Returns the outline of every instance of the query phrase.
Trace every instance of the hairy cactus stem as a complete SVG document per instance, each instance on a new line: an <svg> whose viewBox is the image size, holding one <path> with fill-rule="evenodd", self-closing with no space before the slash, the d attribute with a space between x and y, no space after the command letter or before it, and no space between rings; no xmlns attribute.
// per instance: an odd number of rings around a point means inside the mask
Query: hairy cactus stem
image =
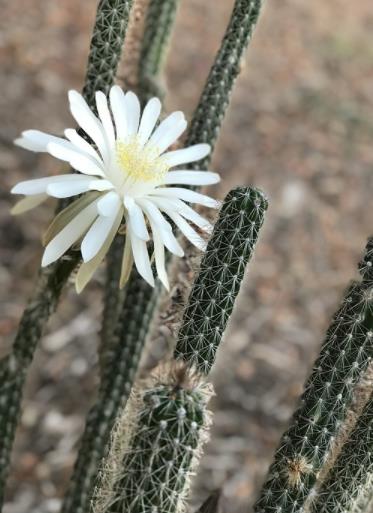
<svg viewBox="0 0 373 513"><path fill-rule="evenodd" d="M229 24L214 63L211 69L194 115L191 124L187 139L187 145L205 142L214 147L228 105L235 81L240 72L242 60L246 49L250 41L261 10L262 0L236 0ZM208 156L203 163L191 165L191 167L205 167L209 162Z"/></svg>
<svg viewBox="0 0 373 513"><path fill-rule="evenodd" d="M343 447L341 452L319 492L317 500L312 503L311 513L367 513L369 503L373 495L373 394L372 394L348 440Z"/></svg>
<svg viewBox="0 0 373 513"><path fill-rule="evenodd" d="M178 336L175 352L175 358L182 359L197 368L201 373L208 374L215 360L216 352L219 346L241 285L246 266L252 256L264 218L268 203L262 192L254 188L239 187L231 191L226 197L217 222L203 258L189 297Z"/></svg>
<svg viewBox="0 0 373 513"><path fill-rule="evenodd" d="M83 90L83 94L91 108L95 108L95 91L102 91L107 95L111 86L113 85L121 55L133 0L100 0L97 10L96 18L91 42L85 84Z"/></svg>
<svg viewBox="0 0 373 513"><path fill-rule="evenodd" d="M373 239L368 239L365 256L359 266L361 281L352 283L329 328L319 356L307 381L300 405L294 416L291 426L284 434L258 501L255 506L255 512L260 513L280 512L285 513L301 512L306 502L312 498L316 481L322 470L333 456L333 452L351 406L356 388L366 371L373 355Z"/></svg>
<svg viewBox="0 0 373 513"><path fill-rule="evenodd" d="M179 512L183 511L192 473L200 457L203 445L207 439L207 430L211 422L211 416L206 406L212 392L211 386L200 382L189 370L173 372L174 362L168 366L157 369L153 375L143 383L136 386L124 411L119 417L113 437L109 454L105 462L93 504L93 513L105 513L123 511L131 513Z"/></svg>

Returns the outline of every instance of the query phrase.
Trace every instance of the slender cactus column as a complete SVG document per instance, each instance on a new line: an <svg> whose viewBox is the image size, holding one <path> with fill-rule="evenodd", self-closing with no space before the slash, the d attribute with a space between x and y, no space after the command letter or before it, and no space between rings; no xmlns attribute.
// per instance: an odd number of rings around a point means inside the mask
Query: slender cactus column
<svg viewBox="0 0 373 513"><path fill-rule="evenodd" d="M311 513L369 513L368 505L373 496L373 393L343 448L341 452L322 487L316 501L312 503Z"/></svg>
<svg viewBox="0 0 373 513"><path fill-rule="evenodd" d="M154 89L157 80L162 72L165 56L177 9L180 0L150 0L146 14L143 37L137 70L137 91L143 105L149 96L160 93L159 88ZM113 329L118 319L119 312L123 305L126 292L119 289L119 280L121 271L123 248L123 237L117 237L108 256L103 317L103 324L100 339L100 348L99 352L102 374L105 375L105 368L110 370L109 360L114 351L113 346Z"/></svg>
<svg viewBox="0 0 373 513"><path fill-rule="evenodd" d="M32 361L35 350L40 339L44 328L51 314L55 309L62 289L68 277L76 265L78 257L74 256L59 261L53 266L41 271L38 280L34 294L23 314L20 324L18 333L16 337L10 354L0 361L0 485L0 505L3 505L5 485L9 470L9 461L20 411L23 387L27 374L28 369Z"/></svg>
<svg viewBox="0 0 373 513"><path fill-rule="evenodd" d="M121 55L133 0L100 0L97 10L96 18L91 41L85 84L83 91L84 96L91 107L95 109L95 92L99 90L104 92L107 95L111 86L113 85Z"/></svg>
<svg viewBox="0 0 373 513"><path fill-rule="evenodd" d="M94 513L116 513L120 511L135 513L175 512L181 511L184 505L192 471L201 453L201 446L206 439L206 431L210 423L210 414L206 407L212 392L211 386L199 383L185 373L171 372L167 369L161 369L164 374L152 383L146 383L133 393L118 421L118 426L114 433L109 456L102 474L102 481L96 492L93 508Z"/></svg>
<svg viewBox="0 0 373 513"><path fill-rule="evenodd" d="M139 71L139 91L144 100L152 96L163 96L159 82L160 76L166 56L169 41L177 10L180 0L150 0L147 14L145 22L145 27L140 56Z"/></svg>
<svg viewBox="0 0 373 513"><path fill-rule="evenodd" d="M241 69L241 63L252 37L261 10L262 0L236 0L229 24L214 63L211 69L192 121L187 140L187 145L203 142L209 143L213 148L217 139L229 102L233 87ZM198 164L202 167L210 161L208 156L205 162Z"/></svg>
<svg viewBox="0 0 373 513"><path fill-rule="evenodd" d="M19 328L11 353L0 364L0 433L1 437L0 450L0 508L4 498L4 489L8 471L10 455L21 405L23 385L36 348L50 316L56 308L61 292L71 273L78 263L80 258L78 252L71 253L46 269L40 271L34 293L22 316ZM124 39L129 10L133 0L101 0L98 7L89 56L84 90L84 94L90 106L94 109L94 91L98 87L105 91L112 85L120 56L120 49Z"/></svg>
<svg viewBox="0 0 373 513"><path fill-rule="evenodd" d="M252 256L263 222L268 203L262 192L254 188L242 188L233 189L227 197L201 263L198 275L193 285L184 314L175 350L175 358L180 359L204 374L208 374L215 360L217 350L220 345L226 326L232 312L241 284L246 266Z"/></svg>
<svg viewBox="0 0 373 513"><path fill-rule="evenodd" d="M101 381L97 401L88 414L86 426L81 442L78 456L68 490L62 508L62 513L89 513L90 505L97 479L99 468L103 458L119 411L125 404L128 398L135 378L145 339L155 306L151 300L158 300L153 294L152 288L142 279L132 279L127 287L125 303L116 325L113 338L113 352L110 370Z"/></svg>
<svg viewBox="0 0 373 513"><path fill-rule="evenodd" d="M351 405L356 387L364 375L373 356L373 238L367 242L365 257L359 266L361 281L353 283L348 290L329 328L319 356L305 387L300 406L296 412L290 428L284 433L255 509L256 513L294 513L303 511L305 506L313 497L312 493L320 472L328 463L349 409Z"/></svg>

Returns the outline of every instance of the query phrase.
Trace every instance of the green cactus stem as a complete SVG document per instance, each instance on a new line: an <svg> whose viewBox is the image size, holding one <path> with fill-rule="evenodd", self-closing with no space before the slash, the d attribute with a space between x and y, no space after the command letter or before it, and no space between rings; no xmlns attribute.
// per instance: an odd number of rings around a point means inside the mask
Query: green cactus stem
<svg viewBox="0 0 373 513"><path fill-rule="evenodd" d="M192 472L200 456L202 446L207 437L207 429L210 423L210 415L206 407L212 392L211 387L196 381L179 368L176 373L169 373L167 369L163 369L156 380L134 392L123 415L119 418L118 426L102 474L103 479L96 492L96 498L93 508L94 513L114 513L122 512L135 513L176 512L183 511Z"/></svg>
<svg viewBox="0 0 373 513"><path fill-rule="evenodd" d="M111 355L111 347L107 347L114 342L112 342L114 331L120 312L122 309L126 293L126 288L119 289L124 242L124 236L117 235L107 256L106 263L106 279L104 293L104 306L102 316L102 323L100 333L99 359L101 378L108 367L106 359Z"/></svg>
<svg viewBox="0 0 373 513"><path fill-rule="evenodd" d="M155 83L156 78L160 75L164 61L165 53L175 16L179 0L150 0L146 14L145 24L139 61L137 65L138 83L137 89L142 104L153 94L158 95L159 91L150 92L149 86L150 82ZM111 328L115 325L115 317L123 305L126 290L119 290L118 285L122 262L122 251L113 249L110 253L107 264L108 271L106 280L103 319L103 326L101 331L100 354L100 362L106 361L112 352Z"/></svg>
<svg viewBox="0 0 373 513"><path fill-rule="evenodd" d="M121 55L124 40L128 24L130 11L134 0L100 0L97 10L96 18L91 42L85 84L83 91L83 95L91 107L95 109L95 92L99 90L103 92L107 95L111 86L113 85Z"/></svg>
<svg viewBox="0 0 373 513"><path fill-rule="evenodd" d="M3 502L5 483L8 473L10 453L14 438L21 405L23 385L36 348L49 318L56 308L63 288L72 272L80 260L79 252L70 251L67 255L54 264L40 271L38 280L32 297L22 316L18 332L10 355L0 362L0 391L0 437L2 441L0 445L0 509ZM94 108L94 87L99 87L104 90L108 89L113 81L118 62L120 50L124 38L128 12L133 0L101 0L99 4L93 34L84 94L91 108ZM100 85L96 79L96 75L101 72ZM107 57L107 64L104 73L103 62ZM110 9L116 12L115 16L110 16ZM110 24L110 20L116 23L113 28ZM100 45L100 49L95 50L96 43ZM123 17L122 21L119 20L119 12ZM111 72L109 68L110 62L113 67Z"/></svg>
<svg viewBox="0 0 373 513"><path fill-rule="evenodd" d="M159 76L163 66L165 59L169 41L177 10L179 4L179 0L150 0L146 16L143 40L140 55L139 78L139 89L142 96L146 99L152 96L163 96L159 83Z"/></svg>
<svg viewBox="0 0 373 513"><path fill-rule="evenodd" d="M306 384L299 408L296 412L290 428L284 434L255 509L256 513L294 513L303 511L307 500L312 500L317 476L332 456L337 439L351 405L356 387L366 372L373 353L373 238L367 243L365 256L359 266L361 281L353 283L348 290L341 306L334 317L311 375Z"/></svg>
<svg viewBox="0 0 373 513"><path fill-rule="evenodd" d="M179 332L175 352L175 358L183 360L194 366L201 372L207 374L215 361L215 357L241 285L246 266L253 253L264 218L268 203L262 192L254 188L239 187L230 192L226 197L217 222L201 263L199 271L188 300Z"/></svg>
<svg viewBox="0 0 373 513"><path fill-rule="evenodd" d="M131 280L126 289L126 297L114 331L112 351L110 358L110 371L102 375L97 401L88 414L86 426L80 446L79 454L62 508L62 513L87 513L96 483L99 466L105 454L112 430L119 411L125 404L128 398L136 375L141 354L145 343L147 332L155 306L152 301L158 301L157 297L153 293L153 289L141 278Z"/></svg>
<svg viewBox="0 0 373 513"><path fill-rule="evenodd" d="M235 81L241 70L241 63L247 47L250 41L261 10L262 0L236 0L229 24L204 88L192 121L187 140L188 145L205 142L214 147L228 105ZM209 161L208 157L202 164L198 163L203 169Z"/></svg>
<svg viewBox="0 0 373 513"><path fill-rule="evenodd" d="M368 513L368 505L373 494L373 395L372 395L355 426L331 470L318 493L317 500L312 502L311 513Z"/></svg>
<svg viewBox="0 0 373 513"><path fill-rule="evenodd" d="M18 331L10 354L0 361L0 435L1 439L0 448L0 510L4 499L5 485L9 470L10 455L20 412L23 388L29 367L33 358L34 352L41 337L45 326L51 314L56 308L63 286L76 265L78 260L77 255L66 257L55 264L40 272L34 295L23 313Z"/></svg>

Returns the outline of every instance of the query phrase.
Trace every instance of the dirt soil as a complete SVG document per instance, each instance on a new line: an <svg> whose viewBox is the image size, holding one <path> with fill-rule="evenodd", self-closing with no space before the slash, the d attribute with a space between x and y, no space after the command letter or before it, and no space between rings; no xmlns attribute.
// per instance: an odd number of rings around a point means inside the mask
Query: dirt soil
<svg viewBox="0 0 373 513"><path fill-rule="evenodd" d="M217 193L220 198L235 184L253 184L264 189L270 198L270 207L262 236L248 274L213 377L216 389L214 429L196 481L195 504L206 496L209 490L223 487L223 504L230 513L249 512L280 436L287 425L330 318L348 281L353 277L367 237L372 234L373 159L373 14L370 1L328 0L283 0L267 1L235 92L212 166L225 177ZM40 128L57 134L73 123L67 110L66 91L81 87L96 3L71 0L46 2L13 0L2 4L0 39L1 74L0 79L0 169L0 224L1 354L6 354L27 298L31 293L41 254L40 233L52 216L53 204L43 206L24 217L13 219L8 212L15 199L8 192L17 181L58 172L61 168L50 157L34 155L12 146L12 140L25 128ZM102 276L78 298L70 286L39 348L28 379L4 513L57 513L70 475L86 412L94 400L97 383L96 333L99 327ZM191 114L220 40L232 6L232 0L182 1L167 68L168 108L180 108Z"/></svg>

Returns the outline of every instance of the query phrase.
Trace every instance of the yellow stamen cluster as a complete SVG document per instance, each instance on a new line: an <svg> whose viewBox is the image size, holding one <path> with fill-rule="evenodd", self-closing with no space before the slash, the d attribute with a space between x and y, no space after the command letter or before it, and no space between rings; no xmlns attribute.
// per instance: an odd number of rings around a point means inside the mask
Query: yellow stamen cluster
<svg viewBox="0 0 373 513"><path fill-rule="evenodd" d="M147 182L152 181L158 181L162 179L168 171L169 169L164 159L160 157L155 147L142 146L139 142L137 136L128 141L117 141L116 148L117 162L124 173L135 181Z"/></svg>

